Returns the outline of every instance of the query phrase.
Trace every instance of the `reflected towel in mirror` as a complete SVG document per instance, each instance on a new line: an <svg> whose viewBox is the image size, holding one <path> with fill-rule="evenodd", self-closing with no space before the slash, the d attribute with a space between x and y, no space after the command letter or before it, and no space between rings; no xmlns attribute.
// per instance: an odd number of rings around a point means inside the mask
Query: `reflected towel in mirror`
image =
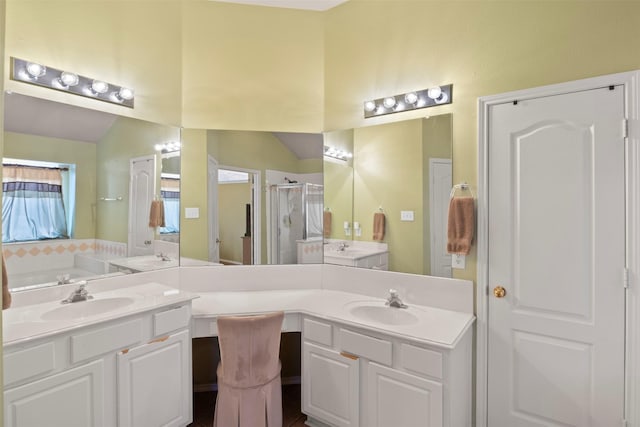
<svg viewBox="0 0 640 427"><path fill-rule="evenodd" d="M385 231L385 214L381 212L374 213L373 228L373 240L378 240L380 241L384 239Z"/></svg>
<svg viewBox="0 0 640 427"><path fill-rule="evenodd" d="M448 239L447 246L447 253L451 254L468 255L470 251L472 242L474 235L475 220L474 205L474 197L454 197L450 199L448 215L448 226L447 235Z"/></svg>
<svg viewBox="0 0 640 427"><path fill-rule="evenodd" d="M162 200L154 200L151 204L150 212L149 227L165 227L164 210L164 204Z"/></svg>
<svg viewBox="0 0 640 427"><path fill-rule="evenodd" d="M4 254L2 254L2 310L9 308L11 304L11 295L8 288L8 274L5 261Z"/></svg>
<svg viewBox="0 0 640 427"><path fill-rule="evenodd" d="M323 236L326 238L330 237L331 232L332 220L332 213L329 211L324 211L323 214Z"/></svg>

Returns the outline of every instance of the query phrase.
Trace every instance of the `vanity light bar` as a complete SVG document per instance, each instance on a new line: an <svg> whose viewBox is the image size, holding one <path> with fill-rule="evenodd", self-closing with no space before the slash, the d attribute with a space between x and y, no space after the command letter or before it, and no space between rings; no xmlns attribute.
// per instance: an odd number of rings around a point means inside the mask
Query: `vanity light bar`
<svg viewBox="0 0 640 427"><path fill-rule="evenodd" d="M353 157L352 153L332 147L328 146L324 146L324 156L344 161L347 161L347 159Z"/></svg>
<svg viewBox="0 0 640 427"><path fill-rule="evenodd" d="M394 113L448 104L452 103L452 84L442 86L438 86L427 89L366 101L364 104L364 117L369 118Z"/></svg>
<svg viewBox="0 0 640 427"><path fill-rule="evenodd" d="M14 80L53 89L124 106L134 109L134 91L129 88L109 83L96 79L83 76L64 70L60 70L37 63L13 57L11 57L11 78Z"/></svg>

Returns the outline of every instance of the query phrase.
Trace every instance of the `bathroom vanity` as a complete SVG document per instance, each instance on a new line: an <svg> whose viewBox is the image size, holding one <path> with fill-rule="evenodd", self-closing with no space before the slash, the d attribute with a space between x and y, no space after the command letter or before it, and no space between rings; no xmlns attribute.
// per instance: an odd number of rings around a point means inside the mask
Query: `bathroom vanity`
<svg viewBox="0 0 640 427"><path fill-rule="evenodd" d="M4 313L4 426L144 426L149 425L184 426L192 421L191 338L190 327L192 295L175 292L163 285L150 283L117 291L96 293L93 300L62 305L57 301L14 308Z"/></svg>
<svg viewBox="0 0 640 427"><path fill-rule="evenodd" d="M302 408L311 426L366 426L413 425L419 420L431 426L466 427L471 423L471 356L473 287L472 282L328 265L281 266L186 267L112 278L93 284L95 298L91 301L61 305L59 300L26 300L4 313L5 426L63 425L146 426L166 425L183 426L191 422L191 338L217 336L216 318L221 315L245 315L284 310L283 331L302 333ZM384 304L390 286L397 288L408 308L391 308Z"/></svg>

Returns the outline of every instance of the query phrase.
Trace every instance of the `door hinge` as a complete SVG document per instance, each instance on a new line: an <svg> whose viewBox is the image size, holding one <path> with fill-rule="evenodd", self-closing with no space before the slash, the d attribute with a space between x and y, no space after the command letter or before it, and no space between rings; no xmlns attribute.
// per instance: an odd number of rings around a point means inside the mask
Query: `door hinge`
<svg viewBox="0 0 640 427"><path fill-rule="evenodd" d="M626 289L628 289L630 285L630 279L629 270L628 268L624 268L623 271L623 287Z"/></svg>
<svg viewBox="0 0 640 427"><path fill-rule="evenodd" d="M624 118L622 124L622 136L623 138L627 138L629 133L629 120L626 118Z"/></svg>

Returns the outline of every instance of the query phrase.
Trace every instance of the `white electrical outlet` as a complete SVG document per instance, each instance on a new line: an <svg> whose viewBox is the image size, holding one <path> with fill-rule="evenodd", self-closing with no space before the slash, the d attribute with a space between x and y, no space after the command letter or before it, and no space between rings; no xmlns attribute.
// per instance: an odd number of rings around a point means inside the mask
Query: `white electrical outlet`
<svg viewBox="0 0 640 427"><path fill-rule="evenodd" d="M414 221L414 211L401 211L401 221Z"/></svg>
<svg viewBox="0 0 640 427"><path fill-rule="evenodd" d="M190 207L192 208L187 207L186 209L185 207L185 219L194 219L199 218L199 208L195 207Z"/></svg>
<svg viewBox="0 0 640 427"><path fill-rule="evenodd" d="M466 256L464 255L453 254L452 257L452 268L457 269L465 269L466 260Z"/></svg>

